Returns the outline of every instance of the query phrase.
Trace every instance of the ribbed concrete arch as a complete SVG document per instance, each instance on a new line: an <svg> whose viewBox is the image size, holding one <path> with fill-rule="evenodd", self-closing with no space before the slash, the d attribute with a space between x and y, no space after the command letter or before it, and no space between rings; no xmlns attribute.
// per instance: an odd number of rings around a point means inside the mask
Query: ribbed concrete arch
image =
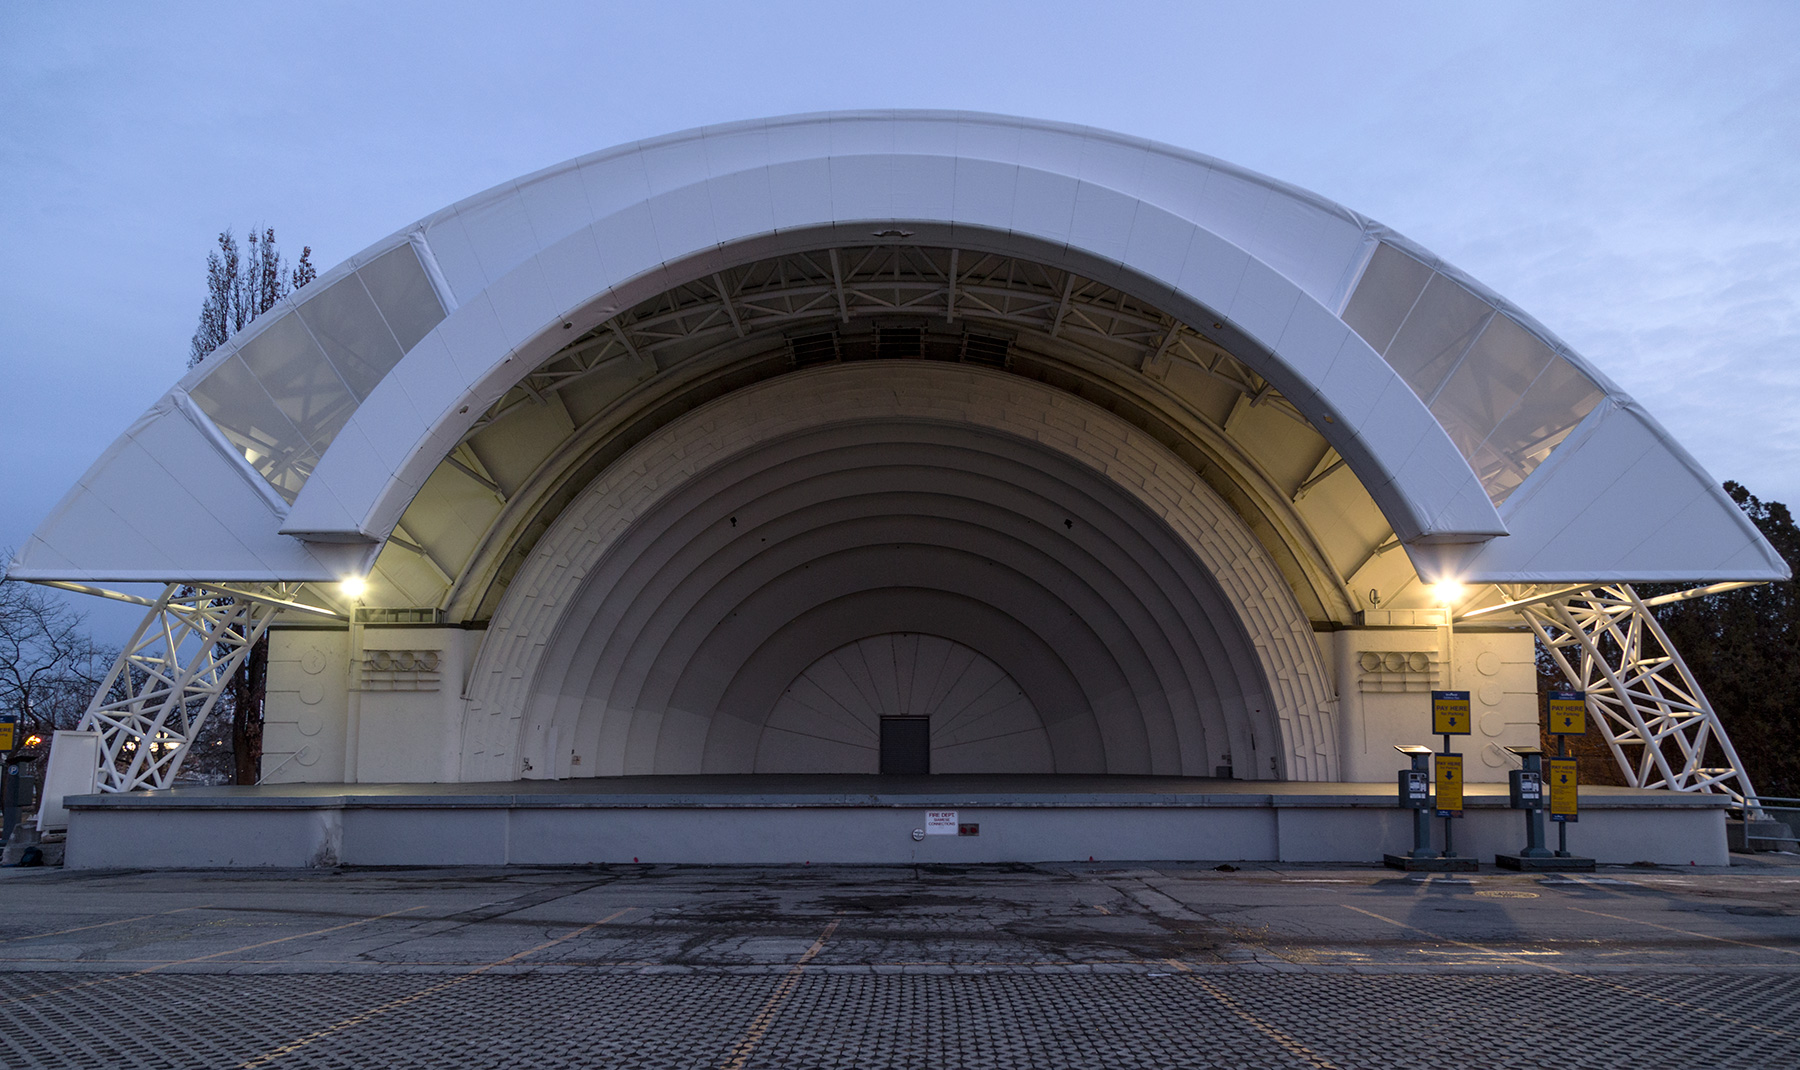
<svg viewBox="0 0 1800 1070"><path fill-rule="evenodd" d="M546 533L502 600L472 674L463 754L466 779L646 772L752 771L767 721L783 692L809 665L848 642L893 632L933 634L977 650L1022 684L1043 721L1057 770L1207 774L1228 760L1240 774L1326 780L1336 774L1332 700L1307 621L1273 563L1226 505L1172 454L1115 418L1062 392L1003 374L930 364L874 362L809 370L742 390L692 413L638 446L593 483Z"/></svg>

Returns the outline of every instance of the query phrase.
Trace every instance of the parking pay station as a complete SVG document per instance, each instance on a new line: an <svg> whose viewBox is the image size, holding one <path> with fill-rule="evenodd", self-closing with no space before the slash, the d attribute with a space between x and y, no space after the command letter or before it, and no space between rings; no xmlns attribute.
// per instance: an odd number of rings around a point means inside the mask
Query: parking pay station
<svg viewBox="0 0 1800 1070"><path fill-rule="evenodd" d="M1538 747L1507 747L1520 761L1521 768L1511 771L1509 778L1509 801L1512 808L1525 812L1526 845L1514 854L1496 854L1496 864L1504 868L1537 871L1593 871L1595 859L1574 857L1567 849L1567 821L1578 819L1576 760L1566 757L1549 758L1546 772L1544 754ZM1547 703L1548 731L1559 736L1559 748L1566 755L1566 736L1585 732L1585 696L1577 692L1551 692ZM1559 849L1552 853L1545 844L1544 810L1549 806L1552 821L1559 822Z"/></svg>
<svg viewBox="0 0 1800 1070"><path fill-rule="evenodd" d="M1466 691L1435 691L1431 692L1433 733L1443 735L1443 751L1434 755L1429 747L1397 744L1395 749L1410 758L1410 768L1398 771L1399 806L1413 810L1413 849L1405 855L1386 853L1383 861L1389 866L1409 871L1462 872L1478 870L1478 859L1458 856L1454 850L1453 821L1463 815L1463 755L1449 751L1450 735L1470 734L1470 694ZM1430 818L1433 814L1444 819L1444 846L1442 852L1433 853L1430 842Z"/></svg>

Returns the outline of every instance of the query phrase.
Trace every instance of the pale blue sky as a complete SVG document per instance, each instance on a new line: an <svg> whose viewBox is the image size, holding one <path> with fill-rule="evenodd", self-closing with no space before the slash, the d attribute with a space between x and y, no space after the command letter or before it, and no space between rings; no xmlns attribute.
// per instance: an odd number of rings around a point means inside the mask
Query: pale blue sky
<svg viewBox="0 0 1800 1070"><path fill-rule="evenodd" d="M511 177L614 143L720 121L800 111L864 107L968 108L1093 124L1212 154L1314 190L1395 227L1519 303L1643 401L1711 471L1781 501L1800 497L1800 4L1088 3L506 3L131 4L0 0L0 367L11 403L0 430L0 546L17 545L118 433L181 374L202 293L203 258L218 229L273 225L290 253L309 243L325 268L431 210Z"/></svg>

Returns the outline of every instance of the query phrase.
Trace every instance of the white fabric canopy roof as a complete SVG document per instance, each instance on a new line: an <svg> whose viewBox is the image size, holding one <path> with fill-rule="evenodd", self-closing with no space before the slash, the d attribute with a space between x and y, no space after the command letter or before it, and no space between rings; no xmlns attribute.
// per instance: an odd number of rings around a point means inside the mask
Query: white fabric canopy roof
<svg viewBox="0 0 1800 1070"><path fill-rule="evenodd" d="M568 339L657 292L737 263L790 250L878 240L930 243L1029 257L1109 282L1230 340L1234 354L1281 391L1346 460L1421 567L1492 581L1751 580L1787 578L1785 565L1704 470L1631 399L1522 311L1393 232L1324 199L1207 157L1088 128L968 113L880 112L789 117L681 133L580 158L487 191L417 222L320 277L191 371L107 451L21 550L9 573L16 578L76 580L327 580L365 569L425 479L489 406Z"/></svg>

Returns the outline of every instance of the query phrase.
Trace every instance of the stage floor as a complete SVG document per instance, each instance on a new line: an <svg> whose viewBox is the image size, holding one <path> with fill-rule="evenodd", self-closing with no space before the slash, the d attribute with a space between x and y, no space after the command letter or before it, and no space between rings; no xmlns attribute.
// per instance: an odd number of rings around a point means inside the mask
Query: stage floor
<svg viewBox="0 0 1800 1070"><path fill-rule="evenodd" d="M1412 812L1398 808L1393 785L1360 783L1239 781L1205 778L1087 775L759 775L629 777L457 784L289 784L248 787L183 787L165 791L70 797L69 866L138 867L563 864L590 862L767 863L847 862L876 863L1133 860L1378 861L1384 853L1411 848ZM1570 829L1571 850L1603 861L1725 864L1724 797L1594 786L1581 789L1582 822ZM1470 785L1454 834L1457 851L1487 860L1524 846L1523 814L1508 810L1505 785ZM1441 846L1443 821L1433 821L1434 842Z"/></svg>
<svg viewBox="0 0 1800 1070"><path fill-rule="evenodd" d="M1389 783L1259 781L1170 776L1082 774L992 774L904 776L853 774L694 774L463 783L271 784L252 786L182 786L167 790L69 798L70 808L132 806L214 808L341 805L427 807L542 806L705 806L709 807L986 805L993 806L1176 806L1393 807L1396 787ZM1584 805L1716 808L1719 797L1584 784L1580 793ZM1505 784L1468 784L1464 794L1470 808L1506 807L1508 791Z"/></svg>

